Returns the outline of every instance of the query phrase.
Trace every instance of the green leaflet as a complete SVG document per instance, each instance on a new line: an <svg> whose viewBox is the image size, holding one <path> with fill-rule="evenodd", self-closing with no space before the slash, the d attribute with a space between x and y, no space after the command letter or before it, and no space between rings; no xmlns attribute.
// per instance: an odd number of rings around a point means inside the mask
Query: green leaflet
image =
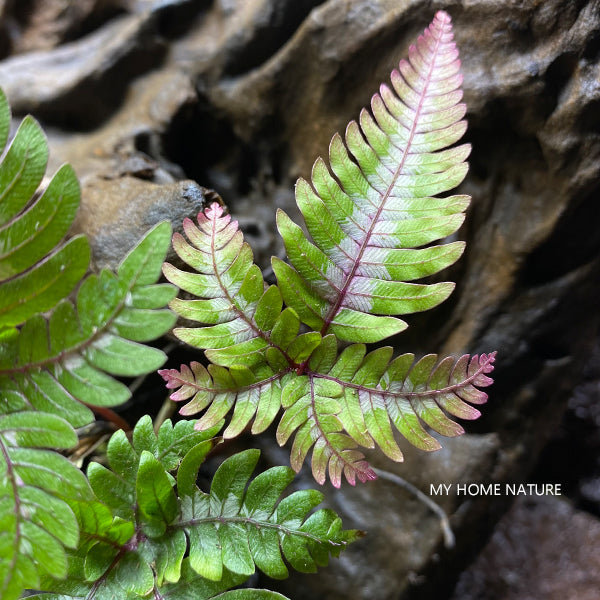
<svg viewBox="0 0 600 600"><path fill-rule="evenodd" d="M156 284L168 246L171 231L168 223L158 224L125 258L115 274L106 270L83 279L89 264L89 244L85 236L77 236L60 246L75 216L80 200L79 184L72 168L66 164L58 170L43 193L33 200L46 168L49 153L45 137L35 119L26 116L0 163L0 386L2 393L0 413L34 410L58 414L75 426L86 425L93 417L88 405L106 406L120 404L129 398L129 389L111 376L135 376L153 371L163 364L165 357L161 351L141 344L163 335L174 323L174 314L162 308L175 296L171 285ZM10 122L10 111L4 94L0 91L0 154L6 143ZM79 286L74 302L68 296Z"/></svg>
<svg viewBox="0 0 600 600"><path fill-rule="evenodd" d="M17 334L0 344L0 383L5 395L4 412L28 409L59 413L76 427L91 422L91 411L82 404L104 406L118 405L128 399L130 394L127 387L109 375L134 376L152 371L161 366L165 359L164 352L140 343L160 336L172 326L175 317L169 310L156 310L175 294L172 287L153 283L158 277L170 237L170 225L163 223L158 225L132 250L119 267L116 275L106 270L97 275L90 275L80 284L75 303L68 299L61 300L48 318L36 315L28 319Z"/></svg>
<svg viewBox="0 0 600 600"><path fill-rule="evenodd" d="M24 322L35 314L49 310L70 293L85 274L90 258L89 244L83 236L75 237L61 247L57 247L71 225L79 204L79 184L71 167L66 165L59 169L42 195L29 204L42 180L48 160L48 151L45 136L36 121L26 116L0 163L0 290L0 338L11 328ZM10 120L10 111L4 93L0 91L0 156L5 146Z"/></svg>
<svg viewBox="0 0 600 600"><path fill-rule="evenodd" d="M152 477L146 477L147 481L140 480L140 462L143 461L143 468L158 473L165 473L176 470L184 456L198 446L207 443L217 431L217 427L203 432L194 429L194 421L182 421L173 426L169 419L164 422L156 434L149 416L144 416L139 420L134 429L131 443L123 431L116 432L110 439L107 449L107 457L110 469L92 461L88 468L88 477L92 488L97 497L115 512L116 516L126 520L133 520L135 500L141 487L145 485L153 485ZM149 506L142 509L148 513L145 521L149 526L162 519L151 512L151 504L156 500L160 501L161 497L152 499L156 494L150 489L147 501ZM171 477L159 485L167 498L174 482ZM168 519L163 521L164 526L168 525ZM169 512L162 512L166 519ZM212 443L208 445L207 451L212 447Z"/></svg>

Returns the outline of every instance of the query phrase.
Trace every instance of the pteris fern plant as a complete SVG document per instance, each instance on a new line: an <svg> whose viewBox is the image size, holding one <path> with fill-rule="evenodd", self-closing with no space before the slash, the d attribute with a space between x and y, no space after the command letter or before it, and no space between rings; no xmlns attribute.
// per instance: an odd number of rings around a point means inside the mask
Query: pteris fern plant
<svg viewBox="0 0 600 600"><path fill-rule="evenodd" d="M310 573L359 536L359 532L342 530L340 519L330 510L311 511L321 502L321 493L307 490L279 499L293 477L292 469L280 467L263 472L247 484L258 460L258 452L250 450L227 459L217 470L208 494L196 487L198 469L216 442L218 427L195 431L193 420L172 424L168 419L155 434L150 417L141 418L129 438L122 429L111 437L106 450L106 466L91 461L85 475L60 452L69 450L79 442L75 429L91 424L96 413L117 417L106 408L121 404L131 396L128 387L114 377L139 376L156 370L167 359L161 350L143 344L171 330L176 316L164 306L177 294L173 285L157 283L171 238L170 224L158 224L124 259L114 272L88 273L90 254L88 238L79 235L63 241L80 204L79 184L71 166L61 167L41 194L38 190L47 165L48 149L43 131L34 119L26 116L7 149L11 118L7 100L0 89L0 599L16 600L26 587L47 591L35 597L47 599L125 600L136 598L250 600L272 600L283 596L263 590L231 590L259 569L276 579L287 576L287 565Z"/></svg>
<svg viewBox="0 0 600 600"><path fill-rule="evenodd" d="M184 222L185 237L175 233L172 247L193 272L164 264L166 278L196 298L172 300L170 307L179 315L202 325L173 330L182 341L205 350L208 368L199 363L160 371L175 401L188 401L179 411L186 416L205 411L196 426L200 431L214 426L233 411L222 437L233 438L249 427L254 434L264 431L281 414L275 435L281 446L292 438L291 465L298 472L310 452L313 477L321 484L328 478L338 488L344 476L351 484L376 478L361 449L379 447L389 458L400 462L403 458L392 428L421 450L437 450L441 445L428 429L448 437L463 433L462 427L447 416L475 419L481 413L471 405L483 403L488 396L479 389L490 384L495 353L456 358L427 355L417 361L411 353L392 358L392 347L381 347L367 353L365 343L378 342L405 329L408 324L397 316L429 309L444 301L454 288L454 283L413 283L454 263L464 251L464 242L434 243L458 230L471 198L463 195L445 195L465 178L470 145L456 145L466 129L459 60L449 16L441 11L391 76L391 87L384 84L371 100L371 111L362 110L359 121L349 123L344 138L336 134L329 145L329 165L320 157L314 165L310 182L300 178L296 186L296 200L311 239L280 209L276 221L290 261L271 259L278 285L267 286L237 225L216 203L199 215L197 226L189 219Z"/></svg>
<svg viewBox="0 0 600 600"><path fill-rule="evenodd" d="M290 465L298 472L311 450L314 479L323 484L328 473L333 485L376 477L359 448L379 447L394 460L402 460L392 426L412 443L429 451L440 447L428 428L450 436L463 431L448 415L474 419L487 396L479 389L491 383L494 354L453 358L398 356L387 346L367 353L366 343L381 341L407 327L397 316L433 307L450 295L452 283L410 284L455 262L463 251L462 242L433 245L460 227L469 198L441 195L458 185L466 173L467 145L453 147L464 131L458 58L447 14L440 12L392 77L393 90L383 85L368 111L331 142L329 167L319 158L310 182L298 181L297 199L312 241L281 211L277 219L290 262L272 261L278 284L267 286L237 225L217 203L183 226L188 240L176 233L172 244L192 273L164 264L166 278L197 298L176 300L173 285L157 283L171 234L169 224L158 224L125 258L114 272L88 273L89 245L84 235L64 240L79 204L79 186L71 167L61 167L43 193L37 192L47 164L47 144L38 123L27 116L7 149L11 114L3 93L0 99L0 598L17 599L25 587L40 590L37 600L171 599L269 600L283 597L267 590L235 589L258 569L275 579L287 576L288 567L311 573L357 538L361 532L342 529L340 518L328 509L315 510L323 495L305 489L283 497L295 471L277 466L252 478L259 452L251 449L224 460L206 492L197 487L198 473L207 454L223 438L234 438L249 426L254 434L263 431L279 416L277 439L281 445L293 437ZM176 401L188 401L180 412L187 416L204 410L199 421L164 422L156 431L149 417L143 417L129 434L118 430L107 443L105 460L90 462L85 475L63 455L77 443L76 427L88 425L97 413L127 401L130 391L117 377L137 376L157 369L166 359L161 351L144 345L173 327L175 316L164 307L168 302L175 312L204 326L175 328L179 338L206 351L209 367L197 363L161 372ZM215 438L229 412L234 411L221 438Z"/></svg>

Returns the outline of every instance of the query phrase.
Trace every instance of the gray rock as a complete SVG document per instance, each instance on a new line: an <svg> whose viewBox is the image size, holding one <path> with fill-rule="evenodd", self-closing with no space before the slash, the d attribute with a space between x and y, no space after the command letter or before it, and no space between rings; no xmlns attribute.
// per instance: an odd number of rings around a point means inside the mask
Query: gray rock
<svg viewBox="0 0 600 600"><path fill-rule="evenodd" d="M499 523L486 547L473 566L461 576L452 600L562 600L566 598L581 600L597 600L600 585L600 557L597 550L600 545L600 521L588 514L574 509L565 501L555 498L521 497Z"/></svg>
<svg viewBox="0 0 600 600"><path fill-rule="evenodd" d="M109 23L101 29L78 41L63 45L49 52L33 52L8 58L0 66L0 79L15 114L31 113L48 121L70 127L88 128L103 121L121 101L129 80L135 74L146 71L157 64L164 52L164 46L154 34L155 27L151 13L122 17Z"/></svg>
<svg viewBox="0 0 600 600"><path fill-rule="evenodd" d="M79 0L75 3L68 0L30 0L26 2L18 0L9 0L6 4L5 17L13 21L12 51L17 54L34 51L51 49L62 43L73 40L96 28L124 10L126 0Z"/></svg>
<svg viewBox="0 0 600 600"><path fill-rule="evenodd" d="M89 236L93 254L93 262L96 269L107 267L113 269L150 228L157 223L166 220L171 222L176 230L180 230L183 218L195 216L206 207L206 190L192 181L180 181L170 184L160 185L126 175L112 180L98 179L88 182L83 204L73 226L73 232L85 232ZM173 260L172 253L167 260Z"/></svg>

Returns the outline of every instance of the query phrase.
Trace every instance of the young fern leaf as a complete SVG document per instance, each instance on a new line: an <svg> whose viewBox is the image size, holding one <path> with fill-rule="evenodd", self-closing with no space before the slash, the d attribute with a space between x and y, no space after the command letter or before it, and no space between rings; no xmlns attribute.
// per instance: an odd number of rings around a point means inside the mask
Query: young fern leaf
<svg viewBox="0 0 600 600"><path fill-rule="evenodd" d="M101 600L145 597L153 593L156 597L184 600L191 597L246 600L283 598L276 594L260 590L240 590L227 595L226 590L243 582L258 568L273 578L285 577L288 571L283 559L300 571L315 571L359 536L359 532L341 529L341 520L332 511L323 509L307 515L322 500L322 495L314 490L296 492L279 501L280 496L294 477L292 469L278 467L265 471L248 483L259 457L258 450L248 450L225 460L215 474L209 494L200 491L196 484L199 467L217 441L211 437L219 427L203 432L195 431L193 422L164 423L156 435L149 417L144 417L136 426L130 443L123 432L116 432L108 443L107 456L110 469L93 462L88 469L89 480L96 497L91 501L70 503L81 530L79 545L69 553L69 579L61 582L50 576L43 577L40 588L53 593L38 598L75 598Z"/></svg>
<svg viewBox="0 0 600 600"><path fill-rule="evenodd" d="M330 143L329 158L333 175L321 158L316 161L312 174L312 186L301 178L296 185L296 199L314 243L307 241L300 228L282 211L278 212L277 221L291 266L274 257L273 266L285 303L296 311L303 322L322 334L333 333L340 339L351 342L376 342L407 328L406 322L392 316L430 309L446 299L454 287L452 283L420 284L406 283L435 273L457 261L465 245L461 242L415 249L454 233L462 223L470 199L466 196L434 197L457 186L466 175L469 144L443 150L458 141L466 130L465 105L460 103L462 76L449 16L440 11L430 26L410 50L409 61L401 61L399 70L392 71L392 89L384 84L371 101L372 115L363 108L359 121L348 124L344 140L337 133Z"/></svg>
<svg viewBox="0 0 600 600"><path fill-rule="evenodd" d="M367 354L365 344L353 343L338 354L338 342L377 342L404 329L407 323L393 316L428 309L442 302L454 288L452 283L415 284L410 282L434 274L455 262L464 250L464 242L430 245L458 230L470 199L459 195L435 197L459 185L467 171L468 144L449 149L465 132L465 105L461 103L459 62L448 15L441 11L392 76L393 91L384 84L371 102L372 115L363 109L359 123L349 123L344 141L336 134L329 149L332 174L321 158L314 164L312 186L301 178L296 187L296 199L314 243L307 240L301 229L280 210L276 219L291 264L272 258L278 285L267 290L240 233L216 204L199 217L200 230L187 226L196 251L176 236L174 243L183 259L201 275L187 274L166 266L167 277L204 299L172 302L172 309L191 319L197 305L200 322L219 323L211 327L181 330L179 337L207 350L208 368L197 363L161 372L176 401L190 400L180 411L187 415L206 410L196 427L211 427L235 410L223 437L234 437L253 421L252 433L262 432L283 408L276 439L282 445L292 438L291 465L298 472L311 450L314 479L323 484L328 474L334 486L340 487L343 475L351 484L376 478L360 448L380 448L391 460L402 461L394 429L422 450L436 450L441 446L427 428L445 436L458 436L464 430L446 414L473 420L480 413L467 403L480 404L488 398L479 388L490 385L495 353L438 360L433 354L416 361L409 353L392 360L392 349L385 346ZM316 330L300 334L300 322Z"/></svg>
<svg viewBox="0 0 600 600"><path fill-rule="evenodd" d="M174 299L169 306L184 318L210 325L210 327L179 327L174 330L175 335L190 345L207 350L206 355L213 363L224 366L240 365L251 367L264 362L266 350L271 347L291 362L287 347L292 339L277 340L277 329L288 329L281 321L282 298L277 286L266 287L260 269L254 263L250 246L246 243L236 221L231 221L230 215L224 215L222 207L215 202L205 212L198 215L198 227L189 219L184 220L183 226L190 245L180 233L173 236L173 247L181 259L197 272L191 273L178 269L167 263L163 269L167 279L198 298L193 300ZM313 332L310 337L312 348L321 337Z"/></svg>

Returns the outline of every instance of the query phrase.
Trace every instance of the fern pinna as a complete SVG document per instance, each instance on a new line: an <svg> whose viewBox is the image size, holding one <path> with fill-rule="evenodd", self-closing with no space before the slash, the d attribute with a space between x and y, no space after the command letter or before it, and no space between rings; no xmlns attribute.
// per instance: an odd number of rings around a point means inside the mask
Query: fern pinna
<svg viewBox="0 0 600 600"><path fill-rule="evenodd" d="M487 395L478 388L490 385L495 353L456 358L428 355L415 362L414 355L406 354L393 359L390 346L366 352L365 342L378 342L407 328L407 324L397 316L430 309L449 297L453 283L412 283L454 263L463 252L464 242L433 244L459 229L471 198L463 195L443 195L465 179L470 145L453 146L466 131L459 59L448 14L440 11L391 76L391 87L384 84L371 100L371 111L362 110L359 121L349 123L344 138L336 134L329 145L329 165L320 157L314 165L311 182L299 179L295 196L312 240L281 210L276 221L286 247L289 263L272 258L278 286L267 286L237 225L216 203L198 216L198 227L189 219L183 224L187 239L176 233L172 247L195 273L164 265L166 278L197 298L174 300L169 306L181 316L203 325L174 329L179 339L204 350L211 364L207 368L198 363L161 371L175 401L188 401L180 411L188 416L205 410L196 427L211 428L234 409L223 437L231 439L251 424L253 434L265 430L284 409L276 431L278 443L285 444L292 436L291 465L298 472L311 449L314 479L323 484L327 471L334 486L340 486L343 474L351 484L376 477L359 448L380 447L392 460L403 460L392 426L419 449L434 450L441 446L423 425L447 437L464 432L447 414L474 420L480 413L471 405L485 402ZM352 343L340 352L339 341Z"/></svg>
<svg viewBox="0 0 600 600"><path fill-rule="evenodd" d="M169 223L159 224L128 254L114 273L104 269L100 274L88 274L90 252L88 239L80 234L63 243L80 203L80 189L74 170L66 164L58 170L42 193L38 193L48 162L48 145L40 125L30 116L26 116L8 145L11 120L9 103L0 89L0 598L8 600L17 599L24 587L37 587L45 572L64 578L68 572L67 552L77 547L81 527L69 503L87 502L92 497L86 479L76 466L56 451L72 448L78 440L74 427L86 426L94 420L93 410L107 412L107 407L123 403L131 396L129 388L113 376L137 376L156 370L167 358L161 350L140 343L160 337L173 326L176 317L164 307L176 294L171 284L157 284L172 233Z"/></svg>

